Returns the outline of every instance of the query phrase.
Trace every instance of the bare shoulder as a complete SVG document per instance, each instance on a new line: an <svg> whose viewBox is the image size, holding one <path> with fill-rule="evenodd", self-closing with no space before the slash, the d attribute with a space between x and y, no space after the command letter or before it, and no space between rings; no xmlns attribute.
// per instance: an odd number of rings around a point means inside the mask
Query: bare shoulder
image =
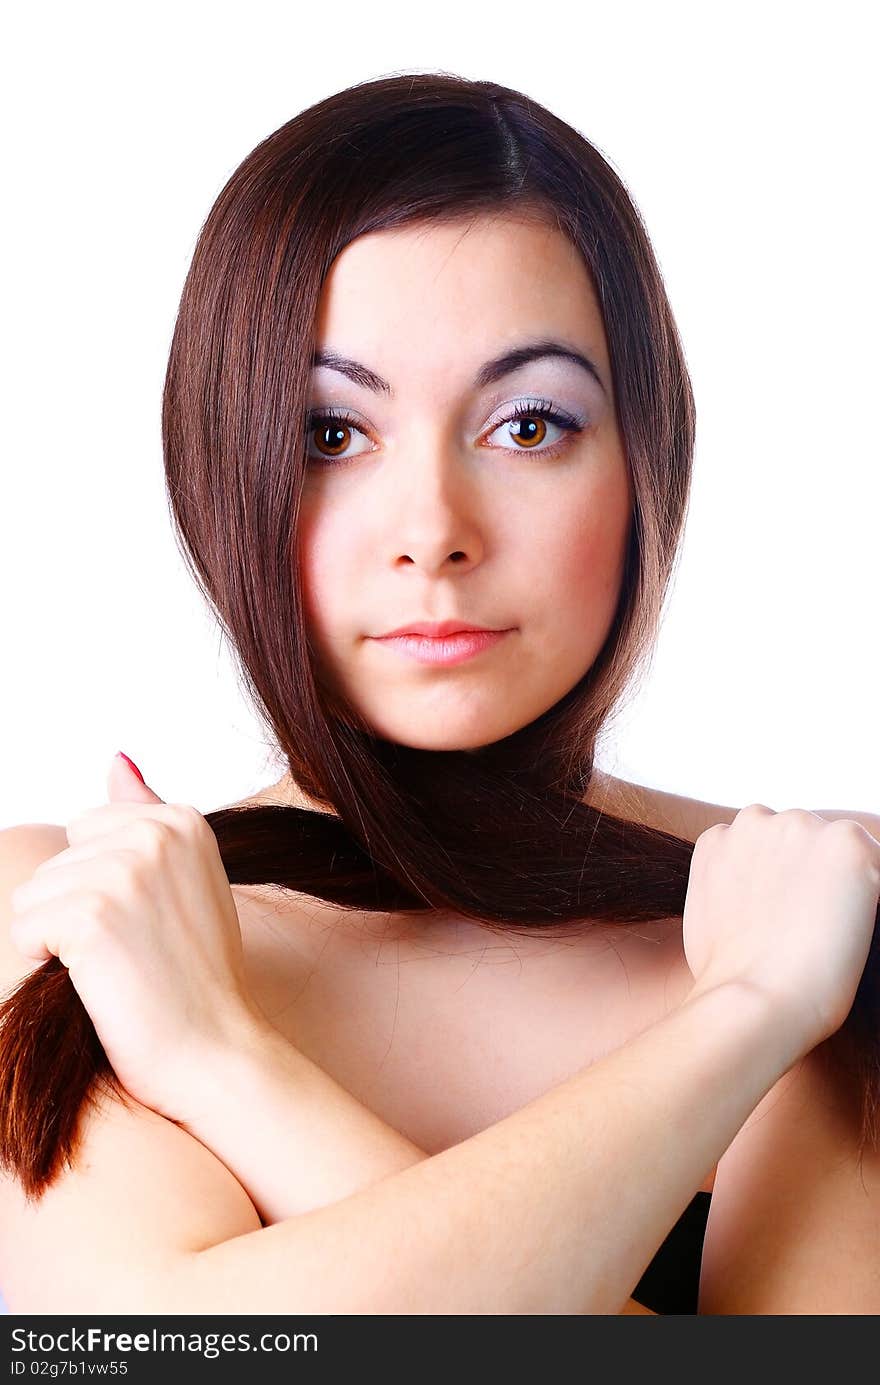
<svg viewBox="0 0 880 1385"><path fill-rule="evenodd" d="M67 847L67 835L64 826L48 823L28 823L6 827L0 831L0 868L5 876L10 872L31 872L37 864Z"/></svg>
<svg viewBox="0 0 880 1385"><path fill-rule="evenodd" d="M627 781L596 770L588 793L584 801L607 812L665 830L693 841L704 831L718 823L732 823L740 809L736 807L674 793ZM860 824L880 843L880 813L846 809L809 809L812 813L829 821L845 818Z"/></svg>
<svg viewBox="0 0 880 1385"><path fill-rule="evenodd" d="M93 1108L84 1108L80 1148L73 1167L62 1173L38 1203L30 1203L10 1171L0 1172L0 1287L11 1312L164 1311L169 1307L162 1297L163 1271L181 1254L260 1228L261 1222L249 1196L229 1170L209 1150L180 1127L144 1106L104 1098ZM66 829L53 824L24 824L0 830L0 1000L6 1000L31 971L43 964L18 953L9 936L11 892L31 875L39 864L67 847Z"/></svg>
<svg viewBox="0 0 880 1385"><path fill-rule="evenodd" d="M686 840L695 841L700 834L716 823L731 823L739 812L738 808L683 795L628 781L597 770L584 801L602 811L669 832Z"/></svg>
<svg viewBox="0 0 880 1385"><path fill-rule="evenodd" d="M9 897L16 888L27 880L41 863L67 848L68 842L65 827L54 824L39 823L16 825L0 830L0 993L5 994L40 964L19 952L12 944L9 934Z"/></svg>

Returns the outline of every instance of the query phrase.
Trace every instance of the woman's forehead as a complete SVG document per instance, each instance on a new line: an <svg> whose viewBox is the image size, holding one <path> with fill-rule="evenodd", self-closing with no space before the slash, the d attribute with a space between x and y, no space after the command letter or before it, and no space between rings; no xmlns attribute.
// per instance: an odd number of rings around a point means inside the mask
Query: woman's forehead
<svg viewBox="0 0 880 1385"><path fill-rule="evenodd" d="M511 229L493 221L464 235L461 230L439 225L434 243L424 229L402 228L365 235L350 244L335 261L325 283L316 324L316 348L311 365L328 385L345 378L382 398L393 399L397 381L406 381L408 390L424 375L434 391L438 378L455 383L455 391L483 392L516 368L539 365L544 374L611 396L611 374L604 326L590 275L578 251L556 229L513 223ZM553 255L546 249L552 237Z"/></svg>
<svg viewBox="0 0 880 1385"><path fill-rule="evenodd" d="M478 331L484 322L494 336L522 336L531 321L539 316L541 328L563 335L601 323L601 314L590 271L577 247L555 227L494 218L461 228L440 224L435 227L401 227L372 232L356 238L339 253L328 271L319 301L320 335L337 337L339 327L368 318L398 327L403 343L418 342L425 333L441 329Z"/></svg>

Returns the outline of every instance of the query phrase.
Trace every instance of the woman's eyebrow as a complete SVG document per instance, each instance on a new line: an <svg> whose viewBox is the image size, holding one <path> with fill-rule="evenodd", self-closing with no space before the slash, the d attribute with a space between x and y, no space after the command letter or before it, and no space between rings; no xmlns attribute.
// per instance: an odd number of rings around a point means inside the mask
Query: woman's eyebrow
<svg viewBox="0 0 880 1385"><path fill-rule="evenodd" d="M481 366L473 383L473 389L481 390L536 359L555 357L571 361L593 377L606 394L607 389L594 362L583 352L555 340L540 340L512 348ZM389 383L365 365L329 349L318 349L312 355L311 368L324 367L339 372L357 384L374 392L394 397L394 392Z"/></svg>

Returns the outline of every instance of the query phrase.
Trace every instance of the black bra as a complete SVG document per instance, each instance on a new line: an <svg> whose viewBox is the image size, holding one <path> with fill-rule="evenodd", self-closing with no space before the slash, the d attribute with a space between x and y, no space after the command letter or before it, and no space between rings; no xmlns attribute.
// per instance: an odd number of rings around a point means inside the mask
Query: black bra
<svg viewBox="0 0 880 1385"><path fill-rule="evenodd" d="M696 1194L654 1256L632 1294L639 1304L661 1314L697 1314L702 1249L712 1193L700 1191Z"/></svg>

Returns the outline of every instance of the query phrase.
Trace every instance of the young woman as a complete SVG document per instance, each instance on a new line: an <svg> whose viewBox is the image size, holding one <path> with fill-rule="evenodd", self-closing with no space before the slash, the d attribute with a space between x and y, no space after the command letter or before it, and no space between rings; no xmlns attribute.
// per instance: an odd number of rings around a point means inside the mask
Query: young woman
<svg viewBox="0 0 880 1385"><path fill-rule="evenodd" d="M204 816L161 799L116 765L108 805L66 827L19 827L0 836L9 932L2 984L24 983L7 1018L4 1148L41 1194L29 1199L11 1170L3 1181L0 1280L13 1311L636 1312L645 1268L697 1195L712 1193L699 1305L702 1312L875 1312L880 1160L861 1151L852 1091L821 1051L849 1018L869 953L880 885L880 853L869 816L727 809L628 786L595 768L596 741L654 637L686 510L694 426L689 384L657 268L626 193L595 149L547 112L504 88L432 75L367 83L304 113L256 148L223 191L203 231L183 297L166 384L164 430L170 496L190 566L218 611L290 769L272 787ZM78 997L131 1104L110 1093L86 1111L73 1167L40 1182L51 1112L75 1113L89 1066L58 1040L51 1075L32 1042L39 986L42 1022Z"/></svg>

